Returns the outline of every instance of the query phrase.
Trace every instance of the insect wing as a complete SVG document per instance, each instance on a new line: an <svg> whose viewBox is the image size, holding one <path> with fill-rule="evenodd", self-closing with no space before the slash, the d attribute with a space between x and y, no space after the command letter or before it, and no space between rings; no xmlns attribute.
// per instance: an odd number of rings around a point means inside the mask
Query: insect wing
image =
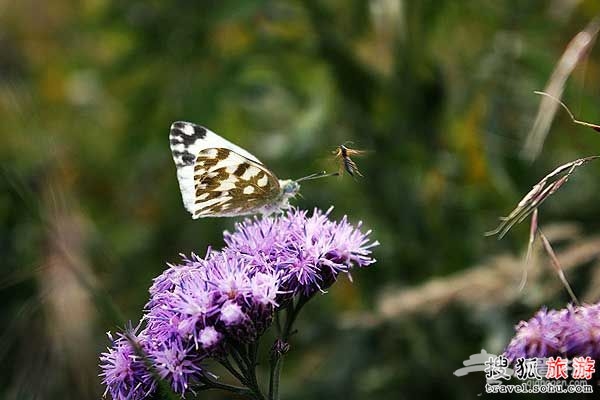
<svg viewBox="0 0 600 400"><path fill-rule="evenodd" d="M236 216L254 214L274 201L280 193L280 187L278 179L262 165L246 158L229 149L221 148L211 148L203 150L198 154L194 168L194 202L190 210L194 218Z"/></svg>
<svg viewBox="0 0 600 400"><path fill-rule="evenodd" d="M223 148L209 148L201 151L197 156L194 171L194 177L195 201L191 212L194 218L248 215L258 213L262 207L271 204L281 191L278 180L273 173L266 169L263 165L248 159L231 150Z"/></svg>
<svg viewBox="0 0 600 400"><path fill-rule="evenodd" d="M194 167L197 155L203 150L209 148L226 148L234 151L247 159L260 163L258 159L250 153L206 128L189 122L177 121L172 124L170 129L169 140L173 159L177 169L177 175L183 202L186 209L192 213L195 208L194 204L195 200Z"/></svg>

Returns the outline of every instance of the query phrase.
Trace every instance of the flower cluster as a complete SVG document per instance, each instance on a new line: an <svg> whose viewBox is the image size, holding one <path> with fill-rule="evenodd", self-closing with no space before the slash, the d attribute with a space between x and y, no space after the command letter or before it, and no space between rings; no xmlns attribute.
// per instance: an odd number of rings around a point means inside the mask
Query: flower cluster
<svg viewBox="0 0 600 400"><path fill-rule="evenodd" d="M370 231L364 233L360 232L361 222L355 227L348 222L346 216L339 222L332 221L328 218L331 208L325 214L315 210L312 216L308 217L306 211L291 211L285 217L248 220L236 225L236 230L232 233L225 232L224 238L228 251L232 251L246 263L254 266L263 272L279 274L280 287L285 297L298 294L310 295L317 291L323 291L333 283L340 272L348 273L352 265L366 266L374 262L370 255L370 248L377 245L377 242L370 242L368 238Z"/></svg>
<svg viewBox="0 0 600 400"><path fill-rule="evenodd" d="M214 377L204 367L206 359L226 356L230 344L255 342L269 326L278 307L297 296L308 297L329 287L340 273L349 273L351 266L366 266L374 262L370 249L379 243L368 240L369 232L362 233L359 226L350 225L345 217L337 223L329 219L330 209L326 214L316 209L310 217L306 212L295 209L276 217L255 218L236 225L232 233L224 232L226 247L220 251L209 251L203 259L195 255L184 257L181 265L170 265L166 271L153 281L141 331L132 329L112 340L113 344L101 357L101 363L103 382L113 399L144 399L157 389L156 377L169 383L174 391L183 395L195 385L206 382L207 377Z"/></svg>
<svg viewBox="0 0 600 400"><path fill-rule="evenodd" d="M512 362L521 357L525 358L562 356L570 358L580 356L589 356L600 361L600 304L593 305L572 306L559 310L549 310L543 309L539 311L528 321L521 321L516 327L516 334L505 350L506 357Z"/></svg>
<svg viewBox="0 0 600 400"><path fill-rule="evenodd" d="M147 346L148 342L147 337L141 337L135 334L136 333L133 329L129 329L125 334L118 334L116 340L109 332L108 335L112 342L112 348L100 356L103 380L107 387L105 395L109 390L113 399L125 399L136 400L145 398L156 390L156 383L147 369L143 359L127 338L129 335L142 348Z"/></svg>

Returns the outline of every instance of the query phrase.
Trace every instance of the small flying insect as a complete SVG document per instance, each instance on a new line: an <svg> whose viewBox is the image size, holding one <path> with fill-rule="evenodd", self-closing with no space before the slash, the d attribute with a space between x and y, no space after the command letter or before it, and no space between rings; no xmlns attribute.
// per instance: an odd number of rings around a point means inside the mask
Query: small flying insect
<svg viewBox="0 0 600 400"><path fill-rule="evenodd" d="M340 160L340 168L339 175L342 175L344 169L352 176L358 176L363 177L356 164L351 158L351 156L364 156L367 152L363 150L352 149L347 147L344 145L339 145L333 152L335 158Z"/></svg>

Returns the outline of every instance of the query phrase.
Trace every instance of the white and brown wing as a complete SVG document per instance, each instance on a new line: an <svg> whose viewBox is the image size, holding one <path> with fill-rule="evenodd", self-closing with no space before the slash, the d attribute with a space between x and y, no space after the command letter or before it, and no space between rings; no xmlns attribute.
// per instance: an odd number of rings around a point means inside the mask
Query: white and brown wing
<svg viewBox="0 0 600 400"><path fill-rule="evenodd" d="M262 164L255 156L238 146L228 141L217 134L202 126L190 122L178 121L171 125L169 137L171 151L177 170L177 175L184 205L187 210L191 212L194 208L195 199L194 169L197 155L203 150L209 148L224 148L229 149L246 158L260 164Z"/></svg>
<svg viewBox="0 0 600 400"><path fill-rule="evenodd" d="M209 148L200 151L195 160L194 173L193 204L188 208L194 219L205 217L225 217L258 214L266 206L273 203L280 195L281 189L277 178L261 164L246 158L230 149L222 148Z"/></svg>

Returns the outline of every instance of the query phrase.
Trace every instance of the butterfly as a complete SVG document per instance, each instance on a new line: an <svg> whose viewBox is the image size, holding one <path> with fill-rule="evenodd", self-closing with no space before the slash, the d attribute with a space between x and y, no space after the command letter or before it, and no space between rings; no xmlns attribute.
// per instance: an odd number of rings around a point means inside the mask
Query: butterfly
<svg viewBox="0 0 600 400"><path fill-rule="evenodd" d="M344 169L352 176L356 175L361 177L363 176L359 170L356 163L349 156L362 156L367 152L363 150L358 150L349 148L344 145L339 145L333 152L335 155L336 159L340 159L340 176Z"/></svg>
<svg viewBox="0 0 600 400"><path fill-rule="evenodd" d="M289 201L299 193L300 181L333 175L324 172L313 174L297 180L280 180L252 154L204 127L190 122L177 121L172 124L169 135L170 147L177 171L177 176L184 206L194 219L208 217L231 217L258 214L269 215L290 208Z"/></svg>

